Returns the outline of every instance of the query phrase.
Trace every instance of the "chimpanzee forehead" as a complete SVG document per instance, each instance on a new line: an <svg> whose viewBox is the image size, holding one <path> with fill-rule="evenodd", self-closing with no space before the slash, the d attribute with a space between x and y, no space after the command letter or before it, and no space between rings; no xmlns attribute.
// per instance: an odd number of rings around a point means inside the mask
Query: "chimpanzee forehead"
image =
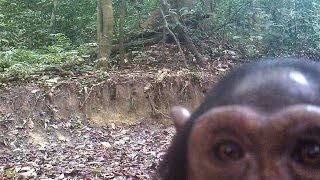
<svg viewBox="0 0 320 180"><path fill-rule="evenodd" d="M238 82L233 91L234 96L240 96L241 94L245 94L251 91L255 91L259 93L261 92L267 91L270 89L280 89L283 91L299 90L303 93L308 93L314 89L313 83L311 79L302 72L289 68L279 68L275 69L269 69L261 71L257 71L251 74L249 74L244 77Z"/></svg>
<svg viewBox="0 0 320 180"><path fill-rule="evenodd" d="M265 112L276 111L291 105L304 104L308 104L320 106L320 63L313 61L304 59L284 58L279 58L275 59L263 60L255 63L247 64L235 69L222 78L207 94L203 102L194 114L193 113L192 119L196 118L213 107L232 105L244 105L257 108Z"/></svg>
<svg viewBox="0 0 320 180"><path fill-rule="evenodd" d="M318 86L314 79L307 75L307 73L291 68L279 68L266 69L261 71L256 71L250 74L246 75L239 81L236 84L230 93L231 97L240 104L245 104L252 105L266 109L272 109L295 104L316 104L319 98Z"/></svg>

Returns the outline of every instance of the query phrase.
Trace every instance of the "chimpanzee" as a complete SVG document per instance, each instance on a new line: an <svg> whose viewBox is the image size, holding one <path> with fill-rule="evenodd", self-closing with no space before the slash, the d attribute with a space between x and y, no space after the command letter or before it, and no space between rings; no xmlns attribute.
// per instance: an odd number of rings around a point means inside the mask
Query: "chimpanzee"
<svg viewBox="0 0 320 180"><path fill-rule="evenodd" d="M289 180L320 179L320 63L311 60L290 58L264 59L254 63L241 66L224 77L208 92L203 102L191 116L185 108L175 107L171 112L177 129L177 133L172 142L157 171L156 179L167 180L266 180Z"/></svg>

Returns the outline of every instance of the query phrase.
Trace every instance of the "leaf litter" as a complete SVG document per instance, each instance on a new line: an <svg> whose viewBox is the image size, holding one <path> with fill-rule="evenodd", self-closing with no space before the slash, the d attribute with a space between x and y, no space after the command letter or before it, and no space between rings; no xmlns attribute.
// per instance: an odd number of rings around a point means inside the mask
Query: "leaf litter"
<svg viewBox="0 0 320 180"><path fill-rule="evenodd" d="M154 173L158 163L168 146L175 131L173 127L157 122L148 121L137 125L117 125L113 124L103 127L94 127L84 126L80 128L72 130L70 138L62 139L49 139L47 143L42 143L35 145L27 141L22 141L16 149L4 148L0 144L0 179L120 179L150 179ZM24 134L20 132L18 136Z"/></svg>

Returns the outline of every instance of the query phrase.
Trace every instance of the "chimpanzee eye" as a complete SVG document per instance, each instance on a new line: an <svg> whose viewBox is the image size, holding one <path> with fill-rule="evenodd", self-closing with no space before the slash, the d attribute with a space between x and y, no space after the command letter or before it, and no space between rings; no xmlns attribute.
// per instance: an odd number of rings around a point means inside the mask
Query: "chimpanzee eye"
<svg viewBox="0 0 320 180"><path fill-rule="evenodd" d="M309 140L302 140L298 141L297 145L296 145L292 154L293 159L299 163L307 166L318 168L320 167L320 144L317 140L311 139L307 139Z"/></svg>
<svg viewBox="0 0 320 180"><path fill-rule="evenodd" d="M244 153L242 148L237 142L231 141L223 141L221 142L220 142L214 146L214 154L217 159L223 161L227 162L232 161L236 161L240 159L244 156Z"/></svg>

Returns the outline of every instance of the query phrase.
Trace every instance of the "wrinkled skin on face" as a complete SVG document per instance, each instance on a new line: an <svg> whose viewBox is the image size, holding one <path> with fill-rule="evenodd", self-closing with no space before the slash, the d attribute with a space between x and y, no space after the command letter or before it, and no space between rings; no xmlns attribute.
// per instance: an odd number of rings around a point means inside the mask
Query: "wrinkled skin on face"
<svg viewBox="0 0 320 180"><path fill-rule="evenodd" d="M174 107L171 113L177 132L160 166L157 179L171 180L182 180L186 179L197 180L209 179L214 180L263 180L320 179L320 71L320 65L314 61L294 59L279 59L265 60L243 66L233 71L223 78L209 91L201 105L191 116L184 107Z"/></svg>

